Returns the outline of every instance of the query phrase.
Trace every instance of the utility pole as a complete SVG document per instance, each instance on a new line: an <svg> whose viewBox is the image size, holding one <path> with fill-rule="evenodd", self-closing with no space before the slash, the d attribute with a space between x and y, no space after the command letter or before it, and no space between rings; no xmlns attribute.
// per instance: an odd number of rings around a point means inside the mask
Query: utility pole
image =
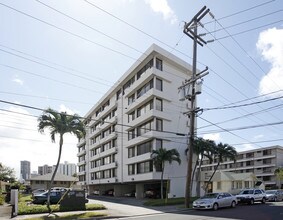
<svg viewBox="0 0 283 220"><path fill-rule="evenodd" d="M203 77L208 74L208 67L204 70L197 74L197 70L196 66L197 62L197 44L202 46L208 42L202 39L200 35L198 35L198 25L203 26L200 21L207 13L209 13L210 9L206 9L205 5L192 19L190 22L185 24L183 32L193 40L193 56L192 71L192 75L191 79L187 80L179 89L183 92L186 98L190 100L191 104L190 111L189 109L190 127L189 133L188 154L187 177L186 181L185 202L185 207L188 208L191 202L192 192L192 181L193 151L193 147L195 131L195 118L196 114L199 110L195 105L196 95L200 93L200 91L196 90L196 82L199 81Z"/></svg>

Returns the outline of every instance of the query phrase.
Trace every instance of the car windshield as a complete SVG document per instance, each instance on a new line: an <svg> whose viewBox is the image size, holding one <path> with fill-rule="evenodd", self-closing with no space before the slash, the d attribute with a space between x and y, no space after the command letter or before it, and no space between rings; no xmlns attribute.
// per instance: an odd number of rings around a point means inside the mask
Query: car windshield
<svg viewBox="0 0 283 220"><path fill-rule="evenodd" d="M266 194L276 194L277 191L275 190L268 190L267 189Z"/></svg>
<svg viewBox="0 0 283 220"><path fill-rule="evenodd" d="M201 198L203 199L216 198L218 195L218 193L210 193L212 194L207 194Z"/></svg>
<svg viewBox="0 0 283 220"><path fill-rule="evenodd" d="M253 194L253 190L244 190L239 193L240 194L244 194L242 195L247 194Z"/></svg>

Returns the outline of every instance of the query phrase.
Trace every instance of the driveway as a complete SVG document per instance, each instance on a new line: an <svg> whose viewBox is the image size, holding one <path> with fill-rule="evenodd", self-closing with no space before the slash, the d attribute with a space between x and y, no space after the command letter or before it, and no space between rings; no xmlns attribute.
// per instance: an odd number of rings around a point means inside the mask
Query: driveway
<svg viewBox="0 0 283 220"><path fill-rule="evenodd" d="M99 196L95 196L90 198L89 199L89 203L98 204L103 204L106 208L107 206L107 214L114 217L139 216L149 215L160 214L166 212L176 212L181 210L180 205L171 206L151 207L144 206L143 204L146 200L132 198L122 197L111 197Z"/></svg>

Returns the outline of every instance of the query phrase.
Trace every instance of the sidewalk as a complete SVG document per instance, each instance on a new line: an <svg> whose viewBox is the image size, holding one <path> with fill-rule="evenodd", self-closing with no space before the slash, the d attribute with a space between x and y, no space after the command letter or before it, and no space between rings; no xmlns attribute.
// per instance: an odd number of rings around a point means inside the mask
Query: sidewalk
<svg viewBox="0 0 283 220"><path fill-rule="evenodd" d="M10 204L5 204L2 206L0 206L0 220L9 219L10 219L12 211L12 206L8 205Z"/></svg>

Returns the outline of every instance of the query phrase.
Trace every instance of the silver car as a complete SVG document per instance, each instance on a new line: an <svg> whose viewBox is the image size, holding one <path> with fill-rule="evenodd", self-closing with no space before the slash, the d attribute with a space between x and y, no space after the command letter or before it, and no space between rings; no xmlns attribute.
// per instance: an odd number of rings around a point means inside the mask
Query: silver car
<svg viewBox="0 0 283 220"><path fill-rule="evenodd" d="M211 193L207 194L199 199L195 200L193 203L193 208L196 209L210 209L217 210L218 208L225 207L230 207L234 208L236 206L237 202L237 201L236 197L230 194L231 193Z"/></svg>
<svg viewBox="0 0 283 220"><path fill-rule="evenodd" d="M265 191L266 195L268 201L275 201L273 202L282 201L283 199L283 195L281 191L279 190L267 190Z"/></svg>

